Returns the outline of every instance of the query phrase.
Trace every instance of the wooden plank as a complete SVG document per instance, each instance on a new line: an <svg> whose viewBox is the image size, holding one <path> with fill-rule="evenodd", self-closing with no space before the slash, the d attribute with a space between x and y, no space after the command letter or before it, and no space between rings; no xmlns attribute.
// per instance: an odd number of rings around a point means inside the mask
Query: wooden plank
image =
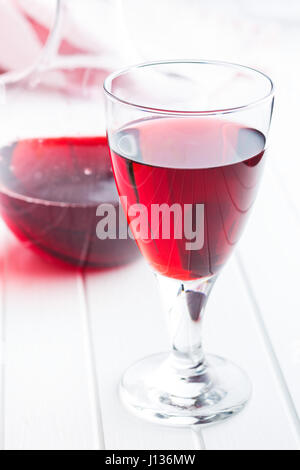
<svg viewBox="0 0 300 470"><path fill-rule="evenodd" d="M295 411L300 417L300 387L299 374L300 352L300 299L298 294L300 255L299 247L300 231L300 224L293 207L290 206L281 187L271 171L267 169L261 190L255 208L255 217L250 222L240 248L241 262L249 280L249 288L259 309L266 332L267 339L271 343L275 360L279 364L288 387L288 391L294 403ZM298 431L300 434L300 427L298 422Z"/></svg>
<svg viewBox="0 0 300 470"><path fill-rule="evenodd" d="M244 411L239 415L218 426L204 428L202 432L205 446L209 450L221 449L228 450L250 450L295 449L299 448L299 438L292 419L285 395L282 391L282 386L274 369L260 326L256 320L254 309L246 287L239 271L234 257L225 268L215 286L208 304L205 334L206 349L232 360L238 364L249 374L253 387L253 395L250 402Z"/></svg>
<svg viewBox="0 0 300 470"><path fill-rule="evenodd" d="M141 260L129 266L101 273L87 274L86 279L86 287L93 337L98 377L100 400L106 449L164 449L175 450L200 448L201 443L191 429L180 429L158 426L139 419L133 416L125 410L118 397L118 384L123 371L135 361L144 356L167 349L168 339L155 280L148 267Z"/></svg>
<svg viewBox="0 0 300 470"><path fill-rule="evenodd" d="M25 248L9 234L1 254L5 259L5 314L6 318L5 385L5 448L14 450L23 449L84 449L96 449L102 447L101 438L97 425L93 378L89 362L88 341L85 330L85 314L79 286L78 273L58 266L44 260Z"/></svg>

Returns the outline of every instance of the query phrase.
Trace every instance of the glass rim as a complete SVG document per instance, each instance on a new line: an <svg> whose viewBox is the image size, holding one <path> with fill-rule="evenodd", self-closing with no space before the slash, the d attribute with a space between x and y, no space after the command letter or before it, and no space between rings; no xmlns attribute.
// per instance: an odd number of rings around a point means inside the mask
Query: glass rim
<svg viewBox="0 0 300 470"><path fill-rule="evenodd" d="M216 60L179 60L167 60L146 62L137 64L117 70L106 77L103 84L103 88L106 95L112 100L139 110L158 114L171 115L212 115L227 114L242 111L258 105L274 97L274 84L272 80L268 75L261 71L252 67L236 63ZM270 89L268 93L246 104L233 107L227 107L222 109L192 110L177 110L148 106L123 99L112 92L109 89L114 79L138 69L160 65L167 65L169 64L187 64L210 65L229 67L239 69L243 69L261 76L269 83Z"/></svg>

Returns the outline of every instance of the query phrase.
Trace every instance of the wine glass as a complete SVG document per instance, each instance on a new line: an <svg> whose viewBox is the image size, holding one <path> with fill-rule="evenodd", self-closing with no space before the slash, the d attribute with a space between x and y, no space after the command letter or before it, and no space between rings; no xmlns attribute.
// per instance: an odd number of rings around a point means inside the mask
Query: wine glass
<svg viewBox="0 0 300 470"><path fill-rule="evenodd" d="M226 418L242 410L251 395L251 385L246 375L238 366L220 357L203 354L201 332L205 306L218 274L235 247L255 198L265 159L266 142L272 115L274 96L272 81L265 74L245 66L215 61L165 61L134 66L109 76L104 83L106 100L107 128L112 164L119 195L130 226L140 250L158 278L170 322L172 348L170 353L162 353L148 357L131 366L124 374L120 387L122 400L135 413L151 420L173 425L188 425L215 422Z"/></svg>

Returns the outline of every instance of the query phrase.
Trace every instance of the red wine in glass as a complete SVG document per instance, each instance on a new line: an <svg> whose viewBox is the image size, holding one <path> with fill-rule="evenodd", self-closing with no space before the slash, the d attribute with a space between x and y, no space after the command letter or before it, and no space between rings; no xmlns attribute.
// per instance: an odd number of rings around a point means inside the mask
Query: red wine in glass
<svg viewBox="0 0 300 470"><path fill-rule="evenodd" d="M154 118L136 122L114 134L110 143L112 162L119 195L127 197L127 207L137 203L145 205L150 215L152 204L180 204L183 212L185 204L190 204L193 210L197 204L204 204L204 246L198 250L190 250L185 247L189 240L184 236L180 239L175 238L174 218L171 218L170 239L152 239L151 234L160 232L149 217L149 237L137 239L138 246L150 264L161 274L184 281L207 277L216 274L225 263L238 239L256 195L257 187L264 161L265 136L256 129L245 127L236 123L214 118ZM134 218L127 214L130 223Z"/></svg>
<svg viewBox="0 0 300 470"><path fill-rule="evenodd" d="M0 206L3 218L18 238L40 253L45 253L76 266L99 267L110 267L129 262L139 253L132 239L97 239L96 226L100 219L95 212L100 203L113 203L119 224L119 200L112 173L106 137L64 137L58 138L32 139L21 140L0 149Z"/></svg>

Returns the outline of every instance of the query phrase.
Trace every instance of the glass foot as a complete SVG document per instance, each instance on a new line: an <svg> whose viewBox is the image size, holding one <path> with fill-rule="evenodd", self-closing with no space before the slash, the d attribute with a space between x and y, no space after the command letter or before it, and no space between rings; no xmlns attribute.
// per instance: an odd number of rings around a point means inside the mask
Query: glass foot
<svg viewBox="0 0 300 470"><path fill-rule="evenodd" d="M208 355L204 365L192 368L178 368L178 362L173 362L173 358L167 352L148 357L131 366L124 374L120 388L121 398L126 406L137 415L151 421L173 426L186 426L213 423L229 418L243 409L251 395L251 384L246 374L236 365L218 356Z"/></svg>

